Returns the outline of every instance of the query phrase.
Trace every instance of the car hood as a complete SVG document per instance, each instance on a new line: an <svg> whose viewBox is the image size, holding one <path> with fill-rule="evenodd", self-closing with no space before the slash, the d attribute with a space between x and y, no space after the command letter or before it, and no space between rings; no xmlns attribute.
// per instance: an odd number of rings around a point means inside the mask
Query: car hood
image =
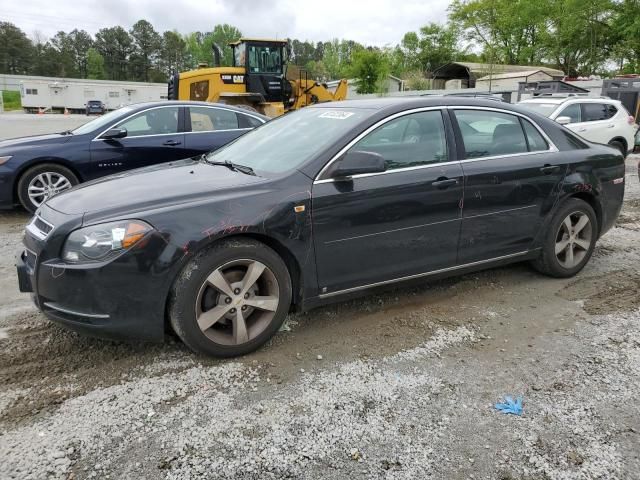
<svg viewBox="0 0 640 480"><path fill-rule="evenodd" d="M28 148L32 148L40 146L46 146L65 143L69 141L73 138L73 135L63 135L59 133L55 133L53 134L40 135L4 140L0 142L0 151L10 152L15 149Z"/></svg>
<svg viewBox="0 0 640 480"><path fill-rule="evenodd" d="M265 182L265 178L249 175L234 171L224 166L216 166L188 159L130 171L125 173L106 177L90 182L82 184L47 201L47 206L65 214L83 214L96 213L91 217L104 217L128 214L206 199L245 185L252 185Z"/></svg>

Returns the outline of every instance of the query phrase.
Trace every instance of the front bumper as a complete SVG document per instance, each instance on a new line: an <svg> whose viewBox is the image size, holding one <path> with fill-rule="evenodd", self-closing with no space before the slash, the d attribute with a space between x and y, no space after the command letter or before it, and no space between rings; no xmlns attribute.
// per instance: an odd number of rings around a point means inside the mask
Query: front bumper
<svg viewBox="0 0 640 480"><path fill-rule="evenodd" d="M173 273L174 248L155 232L149 235L140 247L136 246L110 262L99 264L69 265L57 259L63 239L57 239L54 230L49 239L40 240L27 233L24 240L25 248L17 255L16 262L20 291L30 293L37 307L50 319L68 328L84 334L105 338L124 340L163 341L164 336L165 305Z"/></svg>

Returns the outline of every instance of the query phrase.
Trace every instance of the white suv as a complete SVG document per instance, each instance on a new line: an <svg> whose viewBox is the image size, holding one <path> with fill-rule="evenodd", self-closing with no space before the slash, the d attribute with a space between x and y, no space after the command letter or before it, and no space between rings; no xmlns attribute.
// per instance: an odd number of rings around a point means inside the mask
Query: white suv
<svg viewBox="0 0 640 480"><path fill-rule="evenodd" d="M634 149L635 137L638 126L620 101L602 97L570 96L552 96L536 97L521 101L519 105L550 118L565 126L579 135L592 142L610 145L620 150L625 156Z"/></svg>

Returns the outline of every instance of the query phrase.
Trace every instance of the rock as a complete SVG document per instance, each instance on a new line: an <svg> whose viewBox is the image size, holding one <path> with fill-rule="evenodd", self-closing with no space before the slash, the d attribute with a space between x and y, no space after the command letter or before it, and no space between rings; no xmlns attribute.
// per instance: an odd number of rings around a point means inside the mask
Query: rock
<svg viewBox="0 0 640 480"><path fill-rule="evenodd" d="M317 360L322 360L323 358L323 356L321 355L317 355Z"/></svg>

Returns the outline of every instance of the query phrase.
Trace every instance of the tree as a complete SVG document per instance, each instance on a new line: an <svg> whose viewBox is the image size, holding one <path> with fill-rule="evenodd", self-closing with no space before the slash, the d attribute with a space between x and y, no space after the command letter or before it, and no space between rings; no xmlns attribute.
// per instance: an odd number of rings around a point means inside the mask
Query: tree
<svg viewBox="0 0 640 480"><path fill-rule="evenodd" d="M81 78L87 78L87 54L89 50L93 45L93 40L89 33L83 30L73 29L68 35L68 49L70 50L73 60L75 69Z"/></svg>
<svg viewBox="0 0 640 480"><path fill-rule="evenodd" d="M86 55L87 74L87 78L92 79L105 79L105 64L103 56L94 48L89 48Z"/></svg>
<svg viewBox="0 0 640 480"><path fill-rule="evenodd" d="M129 33L120 26L104 28L97 32L95 38L95 48L104 57L106 75L108 79L117 80L122 80L129 79L127 69L127 63L133 50L133 43Z"/></svg>
<svg viewBox="0 0 640 480"><path fill-rule="evenodd" d="M51 38L50 42L55 51L55 54L57 66L57 76L66 77L78 77L79 75L75 67L76 65L70 39L67 33L63 31L59 31Z"/></svg>
<svg viewBox="0 0 640 480"><path fill-rule="evenodd" d="M162 38L155 30L151 23L145 20L139 20L134 24L129 33L133 42L133 50L130 59L130 70L134 79L147 82L150 78L150 71L156 67L158 58L162 45Z"/></svg>
<svg viewBox="0 0 640 480"><path fill-rule="evenodd" d="M159 63L159 68L167 77L173 73L184 71L188 68L188 58L187 45L183 37L176 31L164 31L162 38L162 45Z"/></svg>
<svg viewBox="0 0 640 480"><path fill-rule="evenodd" d="M612 50L612 55L617 64L620 71L624 73L632 73L640 71L640 0L624 0L614 5L614 16L611 23L612 34L611 38Z"/></svg>
<svg viewBox="0 0 640 480"><path fill-rule="evenodd" d="M32 44L25 34L17 27L11 23L7 22L0 22L0 72L10 74L24 74L28 73L30 69L33 50Z"/></svg>
<svg viewBox="0 0 640 480"><path fill-rule="evenodd" d="M485 55L491 63L522 64L538 64L544 55L543 39L547 24L551 0L454 0L449 9L449 19L457 27L466 34L467 38L483 47Z"/></svg>
<svg viewBox="0 0 640 480"><path fill-rule="evenodd" d="M568 75L589 75L601 70L609 57L611 46L612 33L609 25L613 12L613 3L609 0L550 0L550 29L546 39L546 49L551 60Z"/></svg>
<svg viewBox="0 0 640 480"><path fill-rule="evenodd" d="M232 65L233 61L233 55L231 47L227 44L238 40L243 36L240 30L234 26L227 24L217 24L211 33L206 35L204 48L209 50L208 51L209 58L211 58L211 49L214 42L221 50L221 65Z"/></svg>
<svg viewBox="0 0 640 480"><path fill-rule="evenodd" d="M389 71L389 63L383 52L377 49L370 48L357 51L354 55L354 59L352 72L357 81L357 92L361 94L376 93L383 93L386 85L386 81Z"/></svg>

